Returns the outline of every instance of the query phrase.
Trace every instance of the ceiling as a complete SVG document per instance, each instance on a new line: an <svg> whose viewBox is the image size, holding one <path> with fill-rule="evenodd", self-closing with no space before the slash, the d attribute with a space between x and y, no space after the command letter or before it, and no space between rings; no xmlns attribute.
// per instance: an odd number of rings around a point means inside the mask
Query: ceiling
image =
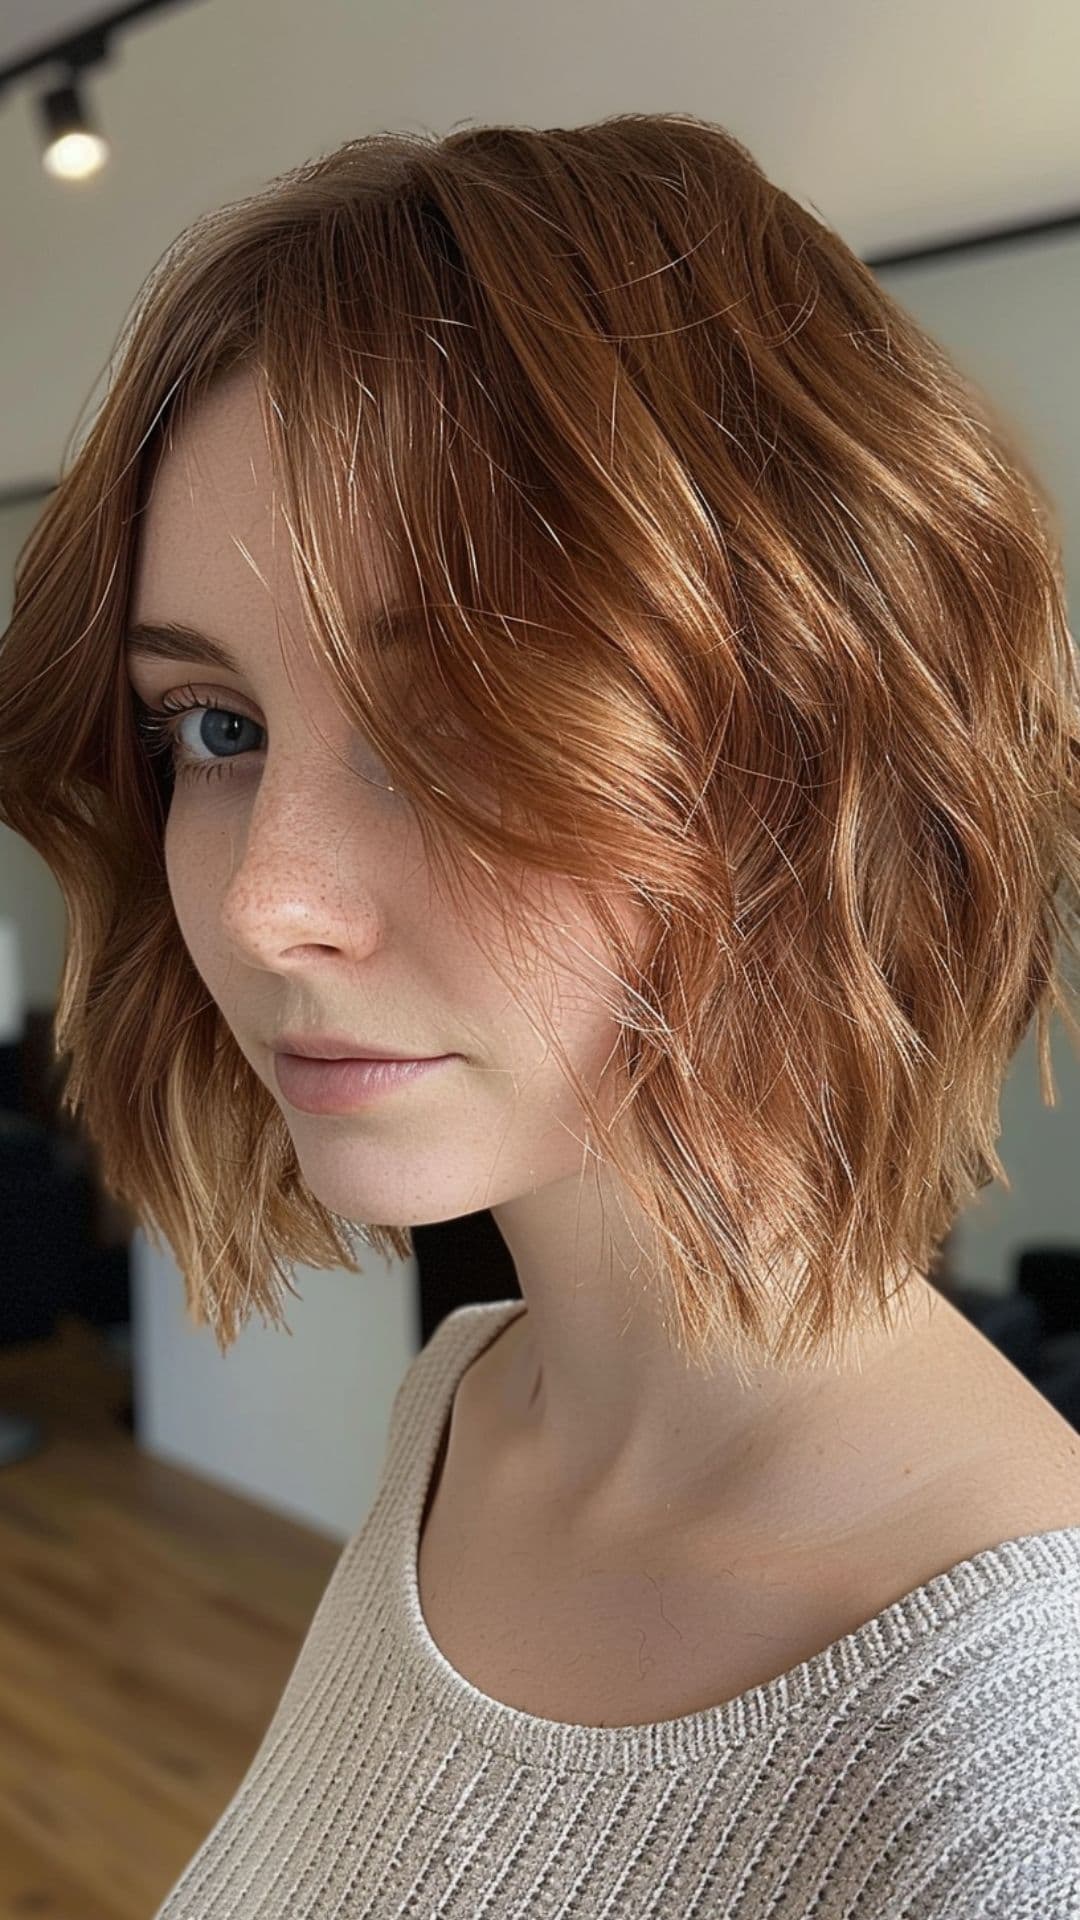
<svg viewBox="0 0 1080 1920"><path fill-rule="evenodd" d="M118 332L143 278L176 235L204 209L255 191L272 176L365 131L398 127L438 134L457 124L495 121L574 125L621 111L685 110L719 121L745 143L775 180L834 226L855 250L867 256L1080 209L1080 5L1065 0L908 0L892 6L857 0L450 0L172 0L164 6L129 8L106 63L87 75L86 102L112 150L103 173L77 187L43 173L34 98L58 77L55 65L0 92L0 249L6 294L0 343L0 495L54 483L77 423L100 402ZM0 73L63 30L87 30L110 16L88 0L5 0L0 16Z"/></svg>

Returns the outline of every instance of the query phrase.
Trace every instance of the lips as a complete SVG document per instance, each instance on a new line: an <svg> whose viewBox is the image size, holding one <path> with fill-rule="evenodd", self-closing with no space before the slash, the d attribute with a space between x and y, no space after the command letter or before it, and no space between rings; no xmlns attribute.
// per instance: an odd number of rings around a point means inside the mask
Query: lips
<svg viewBox="0 0 1080 1920"><path fill-rule="evenodd" d="M335 1034L282 1034L273 1046L276 1053L311 1059L361 1059L399 1061L438 1058L444 1056L419 1053L408 1047L398 1048L378 1045Z"/></svg>
<svg viewBox="0 0 1080 1920"><path fill-rule="evenodd" d="M280 1091L291 1105L312 1114L346 1114L408 1087L412 1082L450 1065L458 1056L450 1055L394 1061L355 1058L328 1060L277 1053L274 1057L275 1074Z"/></svg>

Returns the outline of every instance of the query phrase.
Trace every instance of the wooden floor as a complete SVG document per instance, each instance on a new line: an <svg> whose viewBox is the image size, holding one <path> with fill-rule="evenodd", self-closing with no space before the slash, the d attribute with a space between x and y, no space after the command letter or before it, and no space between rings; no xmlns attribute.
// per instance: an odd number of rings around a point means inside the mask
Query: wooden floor
<svg viewBox="0 0 1080 1920"><path fill-rule="evenodd" d="M69 1316L51 1341L0 1353L0 1408L43 1420L48 1432L36 1455L0 1470L0 1920L149 1920L237 1787L272 1714L342 1544L141 1453L118 1416L131 1399L130 1371L95 1330Z"/></svg>

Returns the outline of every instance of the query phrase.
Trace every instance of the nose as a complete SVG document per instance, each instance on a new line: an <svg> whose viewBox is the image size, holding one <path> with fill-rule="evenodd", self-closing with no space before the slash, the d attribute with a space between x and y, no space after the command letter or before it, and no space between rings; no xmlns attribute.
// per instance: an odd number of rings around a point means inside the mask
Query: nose
<svg viewBox="0 0 1080 1920"><path fill-rule="evenodd" d="M265 772L237 841L238 853L228 873L220 907L222 931L238 955L250 964L273 967L296 949L345 952L356 960L378 945L401 889L393 880L402 870L402 829L399 798L361 779L354 770L340 769L335 777L286 775L280 766L275 781Z"/></svg>

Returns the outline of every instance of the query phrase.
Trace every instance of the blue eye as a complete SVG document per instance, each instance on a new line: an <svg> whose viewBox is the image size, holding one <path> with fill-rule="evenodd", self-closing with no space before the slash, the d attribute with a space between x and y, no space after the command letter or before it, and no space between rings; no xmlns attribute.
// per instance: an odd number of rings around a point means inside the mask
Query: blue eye
<svg viewBox="0 0 1080 1920"><path fill-rule="evenodd" d="M231 746L236 726L253 728L257 734L264 731L245 716L228 709L212 698L183 700L177 696L167 696L158 707L150 706L135 695L136 707L135 723L138 735L148 756L169 755L167 771L180 780L207 778L232 771L231 762L242 756L227 753L224 758L199 759L179 738L178 731L182 715L192 712L222 714L223 720L210 726L211 739L202 738L202 745Z"/></svg>

